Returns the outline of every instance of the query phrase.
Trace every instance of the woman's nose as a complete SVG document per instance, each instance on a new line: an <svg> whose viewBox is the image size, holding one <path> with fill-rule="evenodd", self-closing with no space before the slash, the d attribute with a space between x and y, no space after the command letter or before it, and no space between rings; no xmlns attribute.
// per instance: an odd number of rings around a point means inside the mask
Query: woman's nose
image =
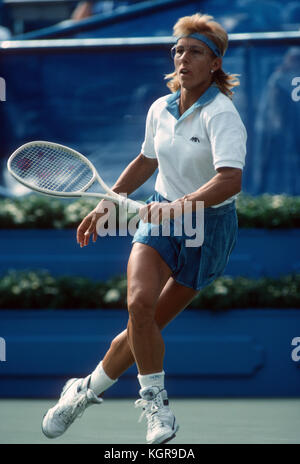
<svg viewBox="0 0 300 464"><path fill-rule="evenodd" d="M185 50L184 50L180 58L182 62L183 61L187 61L189 58L189 50L187 49Z"/></svg>

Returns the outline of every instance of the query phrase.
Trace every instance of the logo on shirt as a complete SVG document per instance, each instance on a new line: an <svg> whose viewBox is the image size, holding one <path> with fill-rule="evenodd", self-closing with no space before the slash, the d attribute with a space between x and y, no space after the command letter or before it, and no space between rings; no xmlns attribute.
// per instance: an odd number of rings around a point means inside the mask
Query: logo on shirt
<svg viewBox="0 0 300 464"><path fill-rule="evenodd" d="M200 143L200 141L198 137L194 136L190 138L191 141L196 143Z"/></svg>

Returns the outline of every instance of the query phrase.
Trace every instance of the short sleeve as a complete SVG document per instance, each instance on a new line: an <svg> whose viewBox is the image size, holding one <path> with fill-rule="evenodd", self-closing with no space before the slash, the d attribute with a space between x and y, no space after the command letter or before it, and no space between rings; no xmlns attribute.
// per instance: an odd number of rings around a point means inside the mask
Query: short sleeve
<svg viewBox="0 0 300 464"><path fill-rule="evenodd" d="M141 152L144 156L155 159L156 158L156 154L154 144L154 139L155 133L154 129L153 112L153 105L152 105L149 110L147 116L146 122L145 137L144 141L142 145Z"/></svg>
<svg viewBox="0 0 300 464"><path fill-rule="evenodd" d="M242 169L245 164L247 135L245 127L238 114L230 111L224 111L213 116L207 123L207 130L211 145L213 160L215 170L222 167L230 167Z"/></svg>

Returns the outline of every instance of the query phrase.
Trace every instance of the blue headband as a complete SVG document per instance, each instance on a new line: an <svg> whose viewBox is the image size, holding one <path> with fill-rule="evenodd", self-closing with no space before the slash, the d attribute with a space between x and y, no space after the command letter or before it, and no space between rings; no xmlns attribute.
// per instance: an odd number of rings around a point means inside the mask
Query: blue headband
<svg viewBox="0 0 300 464"><path fill-rule="evenodd" d="M209 39L209 38L202 34L197 33L193 33L188 35L183 35L177 38L176 44L181 38L187 37L188 38L193 38L203 42L210 48L217 57L222 57L222 53L221 52L215 43Z"/></svg>

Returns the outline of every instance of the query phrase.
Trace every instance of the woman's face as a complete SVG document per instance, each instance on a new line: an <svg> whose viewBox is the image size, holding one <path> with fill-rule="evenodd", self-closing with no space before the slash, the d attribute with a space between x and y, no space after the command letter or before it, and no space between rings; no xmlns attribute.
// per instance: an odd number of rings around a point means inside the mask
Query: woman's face
<svg viewBox="0 0 300 464"><path fill-rule="evenodd" d="M175 71L181 87L189 91L200 90L210 85L212 80L212 70L214 71L221 66L221 58L216 58L209 48L202 42L196 39L186 37L180 39L176 45L174 59Z"/></svg>

